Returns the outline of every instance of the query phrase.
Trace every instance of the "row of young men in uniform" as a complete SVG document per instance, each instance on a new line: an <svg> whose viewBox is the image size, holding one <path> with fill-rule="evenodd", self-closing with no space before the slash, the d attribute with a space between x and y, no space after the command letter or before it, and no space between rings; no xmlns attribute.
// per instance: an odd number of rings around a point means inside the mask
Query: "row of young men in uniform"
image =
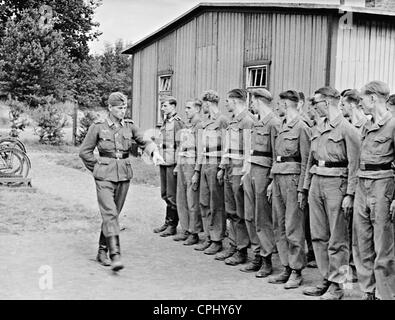
<svg viewBox="0 0 395 320"><path fill-rule="evenodd" d="M248 262L247 248L251 248L255 257L240 270L246 272L256 272L256 278L269 277L269 283L283 284L286 289L298 288L302 283L302 270L306 267L307 259L305 249L306 231L310 231L314 253L322 281L315 286L303 288L304 294L328 300L341 299L344 294L343 283L349 279L345 272L353 259L364 299L393 299L395 294L394 245L394 176L391 165L394 160L395 134L395 121L387 106L390 91L388 85L377 80L365 85L361 90L346 90L341 93L331 87L323 87L317 90L307 104L303 103L303 94L293 90L281 92L277 105L273 107L273 97L267 89L252 90L249 110L247 106L247 92L241 88L228 91L225 106L232 115L230 122L218 109L219 97L215 91L206 91L200 100L186 101L185 112L188 120L185 124L176 113L176 98L170 97L161 105L165 118L161 131L160 151L166 163L160 166L161 194L167 205L165 223L153 231L164 237L175 235L173 240L184 241L185 246L197 244L195 248L232 266ZM272 275L272 254L277 251L283 268L280 274ZM198 234L203 229L206 239L200 244ZM224 250L222 243L226 234L230 245ZM181 233L175 234L179 220L182 229Z"/></svg>

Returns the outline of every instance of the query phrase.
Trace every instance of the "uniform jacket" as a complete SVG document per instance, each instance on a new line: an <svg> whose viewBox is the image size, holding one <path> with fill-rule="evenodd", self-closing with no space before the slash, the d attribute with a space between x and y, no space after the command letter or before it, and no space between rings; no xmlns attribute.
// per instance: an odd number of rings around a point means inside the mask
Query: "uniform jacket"
<svg viewBox="0 0 395 320"><path fill-rule="evenodd" d="M252 163L266 167L271 167L273 162L275 140L278 134L280 126L280 121L272 111L261 120L256 120L252 129L251 134L251 142L250 149L246 156L248 162ZM262 156L262 152L270 155Z"/></svg>
<svg viewBox="0 0 395 320"><path fill-rule="evenodd" d="M379 122L375 124L370 120L367 122L362 131L362 141L360 155L360 167L366 164L386 164L394 161L394 157L395 147L394 143L395 139L395 118L392 118L391 111L387 111ZM379 179L391 177L393 176L393 171L391 170L370 171L362 170L358 170L358 177L373 179Z"/></svg>
<svg viewBox="0 0 395 320"><path fill-rule="evenodd" d="M114 123L108 118L106 119L97 121L91 125L85 138L80 148L79 156L80 156L87 169L93 172L93 176L98 180L103 180L116 182L130 180L133 175L130 158L122 159L117 159L103 156L95 157L94 152L96 146L100 155L101 153L130 152L133 139L149 156L157 149L152 140L144 137L142 132L132 121L126 119L122 121L120 126L116 127Z"/></svg>
<svg viewBox="0 0 395 320"><path fill-rule="evenodd" d="M225 146L220 165L220 168L224 169L226 164L230 164L233 168L236 167L239 169L233 169L232 174L238 175L242 175L243 160L244 162L245 154L246 144L250 142L251 130L254 124L254 119L247 109L231 119L227 128L225 136Z"/></svg>
<svg viewBox="0 0 395 320"><path fill-rule="evenodd" d="M303 191L304 178L310 149L310 140L311 130L298 114L290 123L286 123L285 117L281 124L279 132L275 143L273 163L271 175L276 174L299 174L298 191ZM290 157L301 158L300 162L277 162L278 157Z"/></svg>
<svg viewBox="0 0 395 320"><path fill-rule="evenodd" d="M176 113L169 117L165 119L160 129L159 146L159 151L165 162L165 166L175 165L177 161L177 155L179 144L180 139L179 138L179 130L185 127L183 120Z"/></svg>
<svg viewBox="0 0 395 320"><path fill-rule="evenodd" d="M200 149L198 153L198 159L197 164L204 164L207 158L212 158L221 159L223 154L224 146L224 140L226 129L229 123L228 119L223 115L218 113L201 122L201 126L202 130L201 139ZM200 166L197 166L195 170L200 170Z"/></svg>
<svg viewBox="0 0 395 320"><path fill-rule="evenodd" d="M179 135L180 139L178 153L178 159L177 164L192 164L197 165L196 161L198 152L201 142L201 130L202 128L200 119L195 119L185 124L185 127L179 130Z"/></svg>
<svg viewBox="0 0 395 320"><path fill-rule="evenodd" d="M347 194L354 195L357 181L356 175L358 167L358 157L360 150L360 136L356 128L352 125L340 114L337 118L332 121L326 120L319 125L313 132L311 140L311 147L306 172L306 176L304 185L304 189L309 189L311 181L312 175L315 174L323 176L348 177ZM313 160L332 162L344 162L348 161L347 167L329 167L313 165Z"/></svg>

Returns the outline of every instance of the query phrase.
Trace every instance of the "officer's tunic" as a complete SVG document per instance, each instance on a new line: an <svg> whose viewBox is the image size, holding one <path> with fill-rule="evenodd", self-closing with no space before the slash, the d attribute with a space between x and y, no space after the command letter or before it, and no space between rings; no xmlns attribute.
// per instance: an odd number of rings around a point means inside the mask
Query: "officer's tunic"
<svg viewBox="0 0 395 320"><path fill-rule="evenodd" d="M244 193L243 188L240 183L241 182L243 163L245 155L245 147L250 138L251 129L254 123L254 119L248 111L244 110L238 115L232 118L226 131L225 149L220 164L220 168L224 169L224 183L225 209L227 217L230 221L229 236L230 244L237 247L237 250L242 250L247 248L250 242L245 222L244 209Z"/></svg>
<svg viewBox="0 0 395 320"><path fill-rule="evenodd" d="M267 188L271 181L270 176L274 152L274 143L279 131L280 124L280 120L271 112L262 119L255 122L252 129L250 155L247 160L251 165L245 176L243 184L244 191L245 211L245 219L253 253L265 257L269 256L275 250L275 245L272 216L272 208L267 198Z"/></svg>
<svg viewBox="0 0 395 320"><path fill-rule="evenodd" d="M358 176L354 205L354 218L353 231L356 235L357 241L353 245L354 260L357 270L359 283L363 292L372 292L376 289L381 299L395 299L395 278L394 231L394 226L390 219L390 205L394 198L394 175L391 166L395 156L395 121L389 110L377 124L369 120L363 129Z"/></svg>
<svg viewBox="0 0 395 320"><path fill-rule="evenodd" d="M147 154L151 155L156 148L152 140L145 138L139 128L130 120L123 120L118 127L112 122L110 118L100 121L98 121L91 125L85 138L80 148L79 154L87 169L91 171L95 179L99 208L103 219L102 228L105 237L107 237L119 235L119 226L118 217L124 204L128 190L130 182L133 176L132 163L129 157L129 153L131 149L133 139ZM94 152L96 146L99 152L99 158L95 157Z"/></svg>
<svg viewBox="0 0 395 320"><path fill-rule="evenodd" d="M225 131L229 123L228 119L223 115L218 113L201 122L202 130L201 149L198 155L198 163L202 166L197 166L195 170L200 170L200 205L204 231L207 237L212 241L223 241L226 228L226 220L224 202L224 187L218 183L217 174L223 150Z"/></svg>
<svg viewBox="0 0 395 320"><path fill-rule="evenodd" d="M273 165L271 172L273 177L272 198L272 206L275 229L275 237L281 262L283 266L288 266L295 270L301 270L305 265L305 232L304 227L305 221L303 212L299 207L297 202L298 196L298 191L303 191L303 183L310 146L310 129L305 123L299 115L287 124L285 117L281 124L278 136L275 142Z"/></svg>
<svg viewBox="0 0 395 320"><path fill-rule="evenodd" d="M341 207L346 194L354 196L356 184L356 175L358 163L358 156L360 148L359 143L360 139L357 130L341 114L331 122L327 119L317 127L312 136L310 153L306 173L304 188L309 189L310 225L314 250L318 267L323 278L332 282L341 283L344 279L342 267L349 265L349 246L348 221Z"/></svg>
<svg viewBox="0 0 395 320"><path fill-rule="evenodd" d="M179 130L185 127L184 123L178 115L175 112L174 114L165 119L160 129L159 146L159 151L165 162L166 163L160 166L161 197L166 203L166 211L165 224L172 226L177 226L179 220L177 210L176 200L177 180L177 176L173 174L176 166L177 158L177 151L179 144Z"/></svg>
<svg viewBox="0 0 395 320"><path fill-rule="evenodd" d="M200 118L187 123L186 122L186 127L180 130L180 140L177 165L175 169L177 173L177 193L176 197L178 214L181 226L183 231L187 231L192 234L196 234L202 231L202 222L199 205L199 189L192 184L192 178L195 172L195 167L199 168L197 161L197 151L200 140L201 129Z"/></svg>

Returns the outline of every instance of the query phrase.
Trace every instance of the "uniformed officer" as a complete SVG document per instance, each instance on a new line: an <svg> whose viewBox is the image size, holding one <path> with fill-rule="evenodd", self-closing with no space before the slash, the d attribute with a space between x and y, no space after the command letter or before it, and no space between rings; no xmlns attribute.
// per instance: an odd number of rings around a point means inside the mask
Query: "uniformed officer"
<svg viewBox="0 0 395 320"><path fill-rule="evenodd" d="M311 236L310 223L310 219L309 206L307 202L304 208L305 220L305 235L307 247L308 250L306 255L307 259L307 267L316 268L317 266L314 253ZM303 120L308 126L312 131L315 126L314 118L311 117L308 112L308 108L310 107L306 102L305 96L303 92L299 90L299 97L300 99L298 103L298 110Z"/></svg>
<svg viewBox="0 0 395 320"><path fill-rule="evenodd" d="M360 139L357 130L344 118L339 106L340 94L336 89L327 86L319 89L314 93L314 105L318 114L325 119L314 131L311 142L311 147L304 185L304 189L309 191L308 199L311 211L310 224L314 249L318 267L323 279L321 283L314 287L308 287L302 292L307 295L320 296L324 300L339 300L345 295L341 286L345 279L343 268L349 264L349 237L348 233L349 217L353 204L356 182L356 173L358 164L359 144ZM305 197L304 192L300 196ZM300 201L302 205L304 201Z"/></svg>
<svg viewBox="0 0 395 320"><path fill-rule="evenodd" d="M110 265L107 255L108 250L111 261L112 270L117 271L123 268L120 256L119 225L118 218L123 206L133 174L129 155L132 145L133 139L149 155L151 155L155 164L161 164L163 160L152 140L144 138L143 134L133 121L124 119L125 114L127 107L127 98L121 92L115 92L110 94L108 101L108 108L109 112L108 116L105 120L97 121L90 127L80 149L79 155L87 168L92 172L95 179L99 208L103 219L99 241L99 249L97 257L97 261L104 265ZM99 152L99 158L95 157L93 152L96 146Z"/></svg>
<svg viewBox="0 0 395 320"><path fill-rule="evenodd" d="M177 191L176 198L178 213L182 231L172 239L178 241L185 241L183 245L192 245L199 242L199 238L198 233L202 231L202 222L199 205L199 192L200 166L197 162L197 150L200 145L201 124L200 113L202 105L201 101L197 99L187 100L185 106L185 112L188 120L185 128L180 130L180 143L177 164L175 170L177 174Z"/></svg>
<svg viewBox="0 0 395 320"><path fill-rule="evenodd" d="M305 266L306 261L305 252L305 232L304 228L305 220L303 211L297 206L298 196L298 192L303 192L303 183L310 145L310 129L302 119L297 109L299 98L298 92L294 90L288 90L280 93L280 106L285 109L285 117L281 124L279 133L275 142L274 153L274 160L271 172L273 179L272 183L268 188L268 194L269 200L272 196L272 208L275 221L275 236L280 259L284 269L280 274L269 278L269 283L285 283L285 289L297 288L302 283L302 270Z"/></svg>
<svg viewBox="0 0 395 320"><path fill-rule="evenodd" d="M357 241L353 245L354 259L358 275L358 279L361 289L364 293L363 299L372 300L378 297L385 299L395 299L395 265L394 242L394 227L393 222L395 211L394 191L395 187L393 172L390 165L394 161L395 151L395 118L392 118L391 112L386 109L386 104L390 91L388 85L381 81L371 81L361 88L361 103L364 113L372 116L363 129L358 178L354 204L354 226L353 230L356 234Z"/></svg>
<svg viewBox="0 0 395 320"><path fill-rule="evenodd" d="M241 183L242 171L245 153L245 143L250 140L251 129L254 123L254 119L248 111L246 104L247 96L246 90L242 89L233 89L227 93L226 106L228 110L233 116L226 131L225 149L221 161L217 175L218 183L224 183L225 205L225 209L229 222L229 247L216 255L215 259L220 260L224 260L227 265L237 265L246 262L247 258L247 249L250 243L245 221L244 208L244 192Z"/></svg>
<svg viewBox="0 0 395 320"><path fill-rule="evenodd" d="M154 233L160 233L160 237L165 237L175 235L179 219L177 210L176 199L177 177L174 171L177 159L177 150L179 143L179 130L185 127L184 123L178 115L176 111L177 101L174 97L169 96L165 98L161 106L161 109L164 115L164 121L160 129L159 148L160 153L165 161L160 167L161 197L166 203L166 213L164 225L154 229Z"/></svg>
<svg viewBox="0 0 395 320"><path fill-rule="evenodd" d="M247 144L250 153L246 152L246 159L243 169L244 174L242 178L244 191L245 215L245 219L251 245L255 258L248 264L240 270L244 272L257 272L255 276L261 278L266 277L272 273L272 265L271 256L275 249L275 243L273 230L272 213L272 208L266 196L267 188L271 181L270 174L273 158L274 148L274 142L277 136L280 125L280 121L273 112L270 105L273 98L270 92L265 89L256 89L251 92L251 109L254 114L258 115L258 120L254 124L251 135L251 145Z"/></svg>
<svg viewBox="0 0 395 320"><path fill-rule="evenodd" d="M228 118L221 114L218 105L220 99L218 93L212 90L208 90L202 94L202 105L203 113L209 117L202 121L202 130L201 149L199 155L198 163L201 164L200 173L200 205L204 231L206 236L205 242L193 249L203 251L205 254L212 255L222 250L222 242L225 236L226 226L226 222L224 198L224 189L223 184L219 184L217 178L217 174L223 151L223 142L224 133L229 123Z"/></svg>

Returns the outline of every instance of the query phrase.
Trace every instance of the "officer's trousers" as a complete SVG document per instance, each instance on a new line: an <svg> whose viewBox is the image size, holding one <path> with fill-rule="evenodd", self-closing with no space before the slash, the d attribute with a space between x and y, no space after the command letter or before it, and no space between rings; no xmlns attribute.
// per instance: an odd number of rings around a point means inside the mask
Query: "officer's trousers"
<svg viewBox="0 0 395 320"><path fill-rule="evenodd" d="M303 269L306 263L305 248L305 223L304 212L299 207L297 201L297 191L299 178L299 174L275 174L272 187L272 207L275 230L274 231L277 247L281 262L283 266L288 266L292 269L297 270Z"/></svg>
<svg viewBox="0 0 395 320"><path fill-rule="evenodd" d="M348 220L342 208L342 203L346 194L347 186L347 178L343 177L333 177L313 175L309 192L310 216L310 223L311 233L314 251L318 268L323 278L332 282L341 283L345 281L345 273L349 264L349 245Z"/></svg>
<svg viewBox="0 0 395 320"><path fill-rule="evenodd" d="M267 188L270 183L269 175L270 173L270 168L265 167L251 163L251 169L246 175L243 183L245 207L245 219L252 250L255 255L259 255L266 257L274 252L275 246L272 216L272 208L267 198Z"/></svg>
<svg viewBox="0 0 395 320"><path fill-rule="evenodd" d="M244 193L243 188L240 184L241 180L241 175L233 174L233 166L228 164L225 168L224 179L225 209L229 223L228 237L231 245L236 246L237 250L247 249L250 243L248 233L245 222L244 209Z"/></svg>
<svg viewBox="0 0 395 320"><path fill-rule="evenodd" d="M377 287L378 295L383 299L395 299L395 268L394 245L394 226L390 218L390 207L394 193L394 177L374 180L359 177L355 196L354 207L354 217L353 232L355 233L357 241L353 243L354 260L361 289L364 292L373 292Z"/></svg>
<svg viewBox="0 0 395 320"><path fill-rule="evenodd" d="M166 166L160 165L160 171L161 193L161 198L165 201L167 206L166 211L165 223L171 226L177 226L179 220L177 211L176 198L177 181L177 177L174 173L175 163L174 165Z"/></svg>
<svg viewBox="0 0 395 320"><path fill-rule="evenodd" d="M224 238L226 227L225 207L224 200L224 189L223 185L219 185L217 178L218 164L202 164L201 168L200 187L200 205L204 231L207 237L212 241L222 241Z"/></svg>
<svg viewBox="0 0 395 320"><path fill-rule="evenodd" d="M119 223L118 218L124 204L129 187L130 183L130 180L125 181L115 182L99 180L95 179L97 195L98 202L100 211L102 218L102 230L105 237L115 236L119 235L120 231Z"/></svg>
<svg viewBox="0 0 395 320"><path fill-rule="evenodd" d="M202 221L200 213L199 202L199 191L197 187L195 191L193 188L192 177L194 174L195 164L179 164L179 168L177 174L177 195L176 193L177 208L180 224L183 231L188 231L188 232L196 234L202 231Z"/></svg>

